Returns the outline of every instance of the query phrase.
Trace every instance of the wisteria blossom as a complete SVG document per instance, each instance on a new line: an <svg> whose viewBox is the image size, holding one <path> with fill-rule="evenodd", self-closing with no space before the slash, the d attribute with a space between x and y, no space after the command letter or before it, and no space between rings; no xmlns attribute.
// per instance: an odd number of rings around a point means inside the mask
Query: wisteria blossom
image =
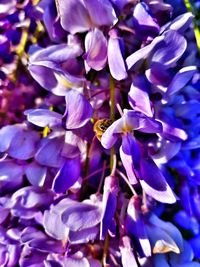
<svg viewBox="0 0 200 267"><path fill-rule="evenodd" d="M0 213L0 266L17 267L178 267L200 267L200 115L200 59L200 2L189 0L38 0L1 0L0 5Z"/></svg>

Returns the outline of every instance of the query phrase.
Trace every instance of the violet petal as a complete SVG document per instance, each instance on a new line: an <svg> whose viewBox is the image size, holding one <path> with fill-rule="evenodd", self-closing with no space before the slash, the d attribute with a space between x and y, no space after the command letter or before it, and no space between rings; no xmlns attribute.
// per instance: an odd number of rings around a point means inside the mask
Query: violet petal
<svg viewBox="0 0 200 267"><path fill-rule="evenodd" d="M56 175L54 179L53 186L52 186L54 191L57 193L62 193L67 190L73 185L74 185L77 180L79 179L80 175L80 158L78 157L71 159L66 159L64 164L61 168Z"/></svg>
<svg viewBox="0 0 200 267"><path fill-rule="evenodd" d="M121 38L118 38L110 36L109 40L108 41L108 63L110 70L111 75L117 80L122 80L127 78L126 65L122 55L122 52L120 46L120 42L122 42L123 41L119 39Z"/></svg>
<svg viewBox="0 0 200 267"><path fill-rule="evenodd" d="M58 13L60 14L60 18L61 24L64 29L72 34L76 34L78 32L84 32L90 29L93 25L90 18L89 14L82 0L69 0L67 3L63 0L58 0L57 3L56 1L57 5Z"/></svg>
<svg viewBox="0 0 200 267"><path fill-rule="evenodd" d="M92 108L88 100L81 94L73 90L72 90L68 92L65 98L66 102L66 108L65 112L66 120L66 127L68 130L71 129L75 129L79 128L83 126L91 119L93 111L92 112Z"/></svg>
<svg viewBox="0 0 200 267"><path fill-rule="evenodd" d="M57 126L61 126L62 122L62 115L56 112L48 110L42 109L31 109L25 111L25 115L27 115L27 120L32 123L36 125L41 127L45 127L47 126L51 128Z"/></svg>
<svg viewBox="0 0 200 267"><path fill-rule="evenodd" d="M89 67L98 71L104 68L106 64L107 60L107 41L102 31L101 31L96 28L95 29L88 32L85 38L85 45L86 53L84 56L84 58Z"/></svg>

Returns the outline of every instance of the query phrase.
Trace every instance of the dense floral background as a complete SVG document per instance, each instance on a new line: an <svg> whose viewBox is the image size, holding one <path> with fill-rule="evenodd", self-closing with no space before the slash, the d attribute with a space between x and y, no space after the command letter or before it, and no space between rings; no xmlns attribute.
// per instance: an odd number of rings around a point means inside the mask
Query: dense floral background
<svg viewBox="0 0 200 267"><path fill-rule="evenodd" d="M40 0L0 0L0 267L116 267L200 267L200 85L199 61L200 45L200 0L194 0Z"/></svg>

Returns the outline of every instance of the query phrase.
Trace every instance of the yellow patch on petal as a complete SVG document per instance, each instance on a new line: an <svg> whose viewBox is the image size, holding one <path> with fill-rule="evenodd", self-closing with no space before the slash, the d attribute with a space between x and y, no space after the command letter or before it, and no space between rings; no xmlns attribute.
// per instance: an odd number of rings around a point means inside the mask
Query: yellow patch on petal
<svg viewBox="0 0 200 267"><path fill-rule="evenodd" d="M180 254L180 250L176 244L175 242L171 243L171 244L163 240L158 240L155 245L153 249L153 254L157 254L161 253L161 254L165 253L172 252L179 254Z"/></svg>
<svg viewBox="0 0 200 267"><path fill-rule="evenodd" d="M67 88L73 88L73 84L70 82L64 77L62 77L64 76L56 73L55 74L56 78L60 84L61 84Z"/></svg>

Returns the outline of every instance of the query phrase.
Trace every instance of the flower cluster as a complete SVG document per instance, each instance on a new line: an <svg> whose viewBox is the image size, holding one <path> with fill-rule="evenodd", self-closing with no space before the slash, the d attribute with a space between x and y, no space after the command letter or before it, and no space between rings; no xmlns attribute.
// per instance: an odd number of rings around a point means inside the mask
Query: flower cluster
<svg viewBox="0 0 200 267"><path fill-rule="evenodd" d="M2 0L0 6L0 168L0 266L16 267L118 267L200 267L200 194L199 190L200 178L200 75L198 70L200 66L193 22L194 16L186 10L183 2L178 6L159 0L44 0L38 1L32 0L19 1Z"/></svg>

